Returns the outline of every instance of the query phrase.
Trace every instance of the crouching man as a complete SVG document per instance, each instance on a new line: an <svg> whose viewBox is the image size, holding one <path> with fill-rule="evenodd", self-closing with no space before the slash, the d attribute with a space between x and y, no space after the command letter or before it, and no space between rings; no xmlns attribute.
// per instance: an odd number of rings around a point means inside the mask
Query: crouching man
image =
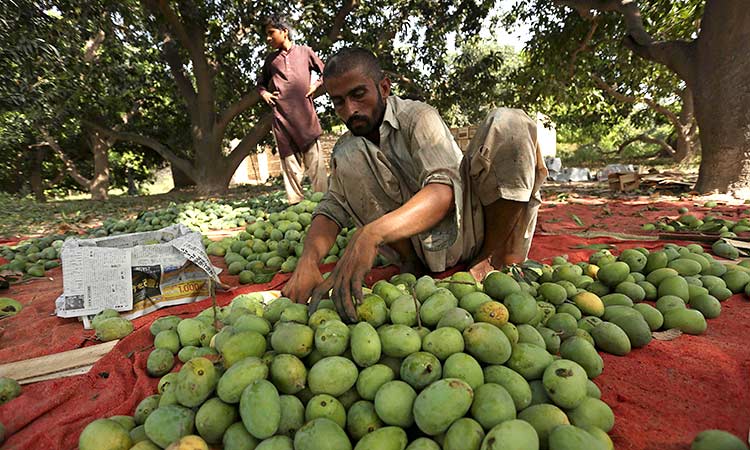
<svg viewBox="0 0 750 450"><path fill-rule="evenodd" d="M467 262L471 273L479 280L492 270L509 264L523 262L528 254L541 202L539 190L547 174L537 141L535 122L521 110L500 108L489 112L463 156L436 109L422 102L407 100L391 95L391 82L383 73L376 58L370 51L359 48L345 48L332 57L325 66L323 80L335 110L349 130L335 145L331 159L328 191L316 210L296 270L281 292L295 301L305 304L312 296L312 307L333 288L331 297L341 317L356 320L355 301L361 300L363 281L381 247L386 246L398 253L403 270L418 272L420 268L439 273L460 262ZM324 281L318 268L319 260L327 254L341 228L352 225L358 227L331 275Z"/></svg>

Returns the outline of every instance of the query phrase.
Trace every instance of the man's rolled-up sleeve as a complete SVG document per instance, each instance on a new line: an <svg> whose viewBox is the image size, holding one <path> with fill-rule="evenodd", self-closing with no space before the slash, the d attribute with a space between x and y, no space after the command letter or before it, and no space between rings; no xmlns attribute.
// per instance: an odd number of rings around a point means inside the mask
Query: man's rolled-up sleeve
<svg viewBox="0 0 750 450"><path fill-rule="evenodd" d="M425 250L432 251L445 250L456 242L461 224L461 213L463 205L463 190L460 173L461 153L454 141L449 129L442 120L436 110L430 108L422 113L416 121L410 144L413 159L417 167L419 184L422 188L433 183L448 185L452 187L454 199L452 208L442 220L434 227L426 232L420 233L419 238L423 243Z"/></svg>

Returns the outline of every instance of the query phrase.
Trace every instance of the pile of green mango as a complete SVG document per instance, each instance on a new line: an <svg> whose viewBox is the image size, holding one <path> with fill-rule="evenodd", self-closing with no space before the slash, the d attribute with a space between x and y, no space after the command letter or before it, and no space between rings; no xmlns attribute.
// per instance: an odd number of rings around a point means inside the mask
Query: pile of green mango
<svg viewBox="0 0 750 450"><path fill-rule="evenodd" d="M721 218L711 214L704 215L702 219L691 213L687 208L683 207L678 209L679 216L675 219L668 218L652 223L647 223L642 226L644 230L649 231L658 230L668 232L690 231L708 233L714 233L724 237L736 237L738 233L742 233L750 231L750 218L743 218L737 221ZM709 201L704 204L704 207L711 208L716 206L715 202Z"/></svg>
<svg viewBox="0 0 750 450"><path fill-rule="evenodd" d="M533 323L540 315L532 296L533 312L524 301L533 287L524 287L510 276L496 271L483 281L484 289L466 273L458 273L444 281L404 274L376 283L357 309L361 322L346 326L329 300L311 315L306 307L283 297L264 305L256 295L239 295L227 307L205 310L193 318L161 317L150 325L155 347L147 359L146 372L160 379L156 393L140 402L131 418L96 419L81 435L79 448L165 448L189 435L199 436L206 445L222 444L224 449L462 449L499 448L495 442L513 443L516 448L583 448L602 450L614 448L607 434L614 424L614 416L591 379L601 374L601 360L591 342L573 337L565 340L564 358L548 352L546 343Z"/></svg>
<svg viewBox="0 0 750 450"><path fill-rule="evenodd" d="M46 270L59 266L60 262L60 252L66 235L59 234L42 237L29 239L16 246L0 246L0 257L10 262L0 265L0 271L8 270L15 272L21 272L32 277L43 277Z"/></svg>
<svg viewBox="0 0 750 450"><path fill-rule="evenodd" d="M272 193L240 201L205 200L176 204L172 203L168 207L153 211L145 211L136 218L130 220L111 218L105 219L102 226L91 229L86 236L75 235L79 237L99 237L157 230L177 223L181 223L196 231L205 232L212 230L242 227L257 222L258 226L248 226L254 230L265 222L274 224L281 211L287 216L295 212L304 216L291 226L299 232L303 231L301 223L307 218L309 223L309 215L322 197L323 193L307 193L308 198L299 204L285 209L286 198L283 190ZM0 266L0 271L7 270L23 273L32 277L44 277L45 271L61 265L60 253L64 240L70 235L57 234L38 238L29 239L16 246L0 246L0 256L9 262ZM258 273L258 281L253 281L251 273L244 276L242 281L260 283L270 280L281 267L273 267L277 260L273 258L271 267L259 269L257 264L253 265L254 273ZM234 241L251 237L241 232L237 239L226 239L211 247L214 254L232 253L230 247ZM296 266L296 258L287 263L284 267ZM296 237L297 244L303 237L290 232L291 237ZM212 243L205 237L203 245L208 246ZM342 240L347 235L346 230L342 234ZM292 247L290 255L295 253Z"/></svg>
<svg viewBox="0 0 750 450"><path fill-rule="evenodd" d="M284 209L286 202L285 192L280 190L275 192L242 200L226 200L216 199L186 202L182 203L171 203L166 207L151 211L144 211L135 218L127 220L123 219L110 218L103 221L102 226L92 229L90 233L93 237L101 237L129 233L157 230L176 223L181 223L196 231L205 232L212 230L230 229L244 226L257 218Z"/></svg>
<svg viewBox="0 0 750 450"><path fill-rule="evenodd" d="M346 325L330 300L324 300L314 313L284 297L265 303L255 294L238 295L227 307L208 308L192 318L165 316L151 323L154 347L145 364L149 375L160 378L156 393L142 400L132 415L95 420L81 433L80 448L165 449L186 439L206 445L223 445L223 449L488 450L494 449L613 450L608 434L616 418L593 381L605 368L597 349L620 356L649 343L655 330L676 328L694 335L706 331L706 320L719 316L723 299L749 289L750 269L745 265L721 264L696 244L684 247L669 244L660 250L629 249L616 256L605 250L594 253L587 262L573 264L559 256L549 265L528 266L529 270L490 273L480 284L464 271L442 280L403 274L375 283L356 308L360 322ZM700 449L726 438L722 433L706 433L697 440Z"/></svg>
<svg viewBox="0 0 750 450"><path fill-rule="evenodd" d="M207 238L203 241L207 254L215 256L223 256L229 275L238 275L240 284L260 284L269 282L277 272L289 273L295 270L303 249L303 241L312 220L312 213L322 197L322 193L317 193L299 203L278 212L271 213L264 217L256 218L234 237L228 237L216 242ZM356 231L356 228L342 228L334 243L326 256L320 260L321 264L335 263L342 255L349 240ZM382 265L387 261L379 254L374 265Z"/></svg>

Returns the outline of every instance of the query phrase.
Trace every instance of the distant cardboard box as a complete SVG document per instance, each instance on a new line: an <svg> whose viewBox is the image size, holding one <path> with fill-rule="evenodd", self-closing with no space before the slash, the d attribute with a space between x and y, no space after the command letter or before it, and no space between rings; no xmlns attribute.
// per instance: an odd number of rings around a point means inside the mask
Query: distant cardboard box
<svg viewBox="0 0 750 450"><path fill-rule="evenodd" d="M608 176L608 183L612 192L624 192L638 189L640 185L640 181L639 174L634 172L628 172L626 173L610 173Z"/></svg>
<svg viewBox="0 0 750 450"><path fill-rule="evenodd" d="M213 280L218 284L218 269L212 265L203 247L201 234L193 231L180 223L155 231L127 234L91 239L69 239L65 241L61 253L63 280L63 294L56 300L56 314L60 317L72 317L89 316L108 308L127 313L122 316L131 320L163 307L194 302L210 297L209 280Z"/></svg>

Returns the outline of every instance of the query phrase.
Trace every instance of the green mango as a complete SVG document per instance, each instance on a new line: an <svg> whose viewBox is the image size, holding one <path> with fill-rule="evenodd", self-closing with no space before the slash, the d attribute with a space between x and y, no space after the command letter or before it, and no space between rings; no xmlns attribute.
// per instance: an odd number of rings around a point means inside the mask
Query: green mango
<svg viewBox="0 0 750 450"><path fill-rule="evenodd" d="M359 322L351 331L350 343L352 356L353 360L361 367L369 367L376 363L381 358L382 347L379 335L373 326L366 322Z"/></svg>
<svg viewBox="0 0 750 450"><path fill-rule="evenodd" d="M355 385L358 375L358 371L356 366L353 362L346 358L338 356L330 356L322 359L312 366L308 373L308 385L312 393L316 394L320 394L324 393L336 397L346 392Z"/></svg>
<svg viewBox="0 0 750 450"><path fill-rule="evenodd" d="M536 404L525 409L518 414L518 419L528 422L535 430L539 438L539 448L545 450L549 448L549 436L553 429L561 425L569 425L570 423L566 413L557 406L550 404Z"/></svg>
<svg viewBox="0 0 750 450"><path fill-rule="evenodd" d="M664 327L668 329L675 328L679 329L683 332L689 334L698 335L704 333L707 327L707 324L705 319L701 312L695 309L678 308L669 311L664 314Z"/></svg>
<svg viewBox="0 0 750 450"><path fill-rule="evenodd" d="M545 389L549 398L558 406L565 409L569 409L577 407L586 397L586 384L588 378L585 370L579 364L574 361L564 359L560 359L553 362L545 369L542 380Z"/></svg>
<svg viewBox="0 0 750 450"><path fill-rule="evenodd" d="M435 326L447 311L458 306L458 300L450 290L442 288L439 288L422 303L419 312L421 321L423 326L430 327Z"/></svg>
<svg viewBox="0 0 750 450"><path fill-rule="evenodd" d="M474 395L470 386L462 380L453 378L446 378L435 382L420 392L414 401L413 409L414 419L418 427L423 433L432 436L445 432L454 421L464 416L471 406Z"/></svg>
<svg viewBox="0 0 750 450"><path fill-rule="evenodd" d="M147 362L147 373L153 377L160 377L170 372L174 365L175 355L170 350L163 348L155 348L149 355Z"/></svg>
<svg viewBox="0 0 750 450"><path fill-rule="evenodd" d="M475 420L470 418L460 418L450 425L443 438L443 450L479 450L485 435L484 431L481 424Z"/></svg>
<svg viewBox="0 0 750 450"><path fill-rule="evenodd" d="M308 326L292 322L283 322L275 329L271 335L271 345L274 351L280 354L291 354L299 358L303 358L310 354L314 346L314 331Z"/></svg>
<svg viewBox="0 0 750 450"><path fill-rule="evenodd" d="M293 395L279 395L279 401L281 409L281 414L277 434L284 435L293 438L294 434L305 424L305 408L300 399Z"/></svg>
<svg viewBox="0 0 750 450"><path fill-rule="evenodd" d="M275 355L270 366L270 373L271 379L280 392L286 394L295 394L300 391L306 386L307 370L304 364L300 359L293 355L285 354Z"/></svg>
<svg viewBox="0 0 750 450"><path fill-rule="evenodd" d="M399 450L405 448L408 440L405 430L398 427L389 426L380 428L372 432L367 434L359 441L355 447L356 450Z"/></svg>
<svg viewBox="0 0 750 450"><path fill-rule="evenodd" d="M306 423L318 418L326 418L334 422L340 427L344 429L346 425L346 411L343 405L335 398L326 394L319 394L311 398L307 403L304 418Z"/></svg>
<svg viewBox="0 0 750 450"><path fill-rule="evenodd" d="M173 404L159 407L149 415L145 422L145 429L147 437L154 443L160 447L165 448L182 437L193 434L194 430L194 421L195 415L192 410L183 406Z"/></svg>
<svg viewBox="0 0 750 450"><path fill-rule="evenodd" d="M549 448L553 450L579 450L583 449L592 450L606 450L605 445L598 440L593 436L583 429L572 425L560 425L552 430L549 436Z"/></svg>
<svg viewBox="0 0 750 450"><path fill-rule="evenodd" d="M731 433L721 430L705 430L697 435L691 444L690 450L747 450L748 446L740 439Z"/></svg>
<svg viewBox="0 0 750 450"><path fill-rule="evenodd" d="M385 355L398 358L402 358L421 349L421 339L415 330L404 325L386 325L379 328L378 331L382 347L382 351Z"/></svg>
<svg viewBox="0 0 750 450"><path fill-rule="evenodd" d="M219 379L219 374L210 360L202 357L198 357L190 360L181 367L174 388L174 392L179 403L190 408L201 405L214 391Z"/></svg>
<svg viewBox="0 0 750 450"><path fill-rule="evenodd" d="M467 352L482 362L489 364L503 364L511 357L511 347L510 342L504 333L498 328L492 325L485 323L475 323L465 329L463 333L464 340Z"/></svg>
<svg viewBox="0 0 750 450"><path fill-rule="evenodd" d="M133 324L129 320L119 317L113 317L100 321L96 330L96 338L103 342L120 339L132 333L133 329Z"/></svg>
<svg viewBox="0 0 750 450"><path fill-rule="evenodd" d="M489 429L505 421L516 419L516 413L515 404L509 392L502 385L491 383L487 383L478 387L474 392L474 398L471 407L471 416L485 429Z"/></svg>
<svg viewBox="0 0 750 450"><path fill-rule="evenodd" d="M246 428L242 422L236 422L227 428L222 438L223 450L252 450L256 449L260 441L247 432Z"/></svg>
<svg viewBox="0 0 750 450"><path fill-rule="evenodd" d="M374 406L377 414L385 424L406 428L410 427L414 422L414 417L413 410L415 399L417 395L414 389L408 384L399 380L394 380L383 384L377 392L374 401Z"/></svg>
<svg viewBox="0 0 750 450"><path fill-rule="evenodd" d="M434 355L440 360L444 360L453 354L463 352L465 348L465 343L461 332L452 327L443 327L429 333L421 340L421 346L423 350Z"/></svg>
<svg viewBox="0 0 750 450"><path fill-rule="evenodd" d="M585 371L588 377L592 379L600 375L603 370L603 360L596 350L594 346L584 339L576 336L565 340L560 347L560 353L561 357L578 363Z"/></svg>
<svg viewBox="0 0 750 450"><path fill-rule="evenodd" d="M222 401L218 398L214 397L209 399L200 406L195 416L195 427L198 433L207 443L212 444L220 443L225 432L238 418L237 409L233 406Z"/></svg>
<svg viewBox="0 0 750 450"><path fill-rule="evenodd" d="M373 401L377 392L380 388L384 384L395 379L394 371L388 366L383 364L376 364L362 370L359 375L356 382L356 388L361 398L369 401Z"/></svg>
<svg viewBox="0 0 750 450"><path fill-rule="evenodd" d="M603 322L591 330L591 334L595 341L597 347L609 353L620 356L628 354L631 350L631 346L630 341L627 335L621 328L614 324L609 322Z"/></svg>
<svg viewBox="0 0 750 450"><path fill-rule="evenodd" d="M343 354L349 346L350 329L342 322L337 320L328 320L316 328L314 338L316 348L323 356L337 356Z"/></svg>
<svg viewBox="0 0 750 450"><path fill-rule="evenodd" d="M281 419L281 405L278 392L272 383L263 379L254 381L244 389L241 395L239 410L242 421L245 427L251 435L258 439L266 439L272 436L277 432Z"/></svg>
<svg viewBox="0 0 750 450"><path fill-rule="evenodd" d="M133 443L127 430L121 426L118 422L108 419L97 419L87 425L81 433L78 442L78 448L81 450L98 450L102 449L123 450L128 450L132 447Z"/></svg>
<svg viewBox="0 0 750 450"><path fill-rule="evenodd" d="M324 418L317 418L309 422L299 429L294 438L294 450L317 450L325 448L331 450L351 450L351 444L344 430L331 420Z"/></svg>
<svg viewBox="0 0 750 450"><path fill-rule="evenodd" d="M480 450L492 450L504 448L511 449L535 449L539 448L539 439L535 430L532 425L525 421L516 419L503 422L489 430L481 446ZM502 444L502 448L497 446ZM580 450L586 447L581 447Z"/></svg>
<svg viewBox="0 0 750 450"><path fill-rule="evenodd" d="M96 329L104 319L119 317L119 312L113 309L108 308L101 311L95 315L91 321L92 328ZM4 298L0 298L0 305L5 306L3 300L5 300ZM0 309L5 312L6 308L4 307ZM20 310L20 308L16 308L16 312Z"/></svg>
<svg viewBox="0 0 750 450"><path fill-rule="evenodd" d="M234 364L243 359L249 357L260 357L266 352L267 342L264 336L254 331L246 331L236 333L226 339L221 348L221 353L223 366L228 369Z"/></svg>
<svg viewBox="0 0 750 450"><path fill-rule="evenodd" d="M355 440L359 440L367 434L372 432L384 426L383 422L376 413L374 405L369 401L365 400L361 400L354 403L348 410L346 422L346 429L351 437Z"/></svg>
<svg viewBox="0 0 750 450"><path fill-rule="evenodd" d="M608 433L613 428L615 420L614 414L609 406L599 399L588 396L575 408L568 410L567 414L572 424L578 427L585 428L591 426L599 428Z"/></svg>

